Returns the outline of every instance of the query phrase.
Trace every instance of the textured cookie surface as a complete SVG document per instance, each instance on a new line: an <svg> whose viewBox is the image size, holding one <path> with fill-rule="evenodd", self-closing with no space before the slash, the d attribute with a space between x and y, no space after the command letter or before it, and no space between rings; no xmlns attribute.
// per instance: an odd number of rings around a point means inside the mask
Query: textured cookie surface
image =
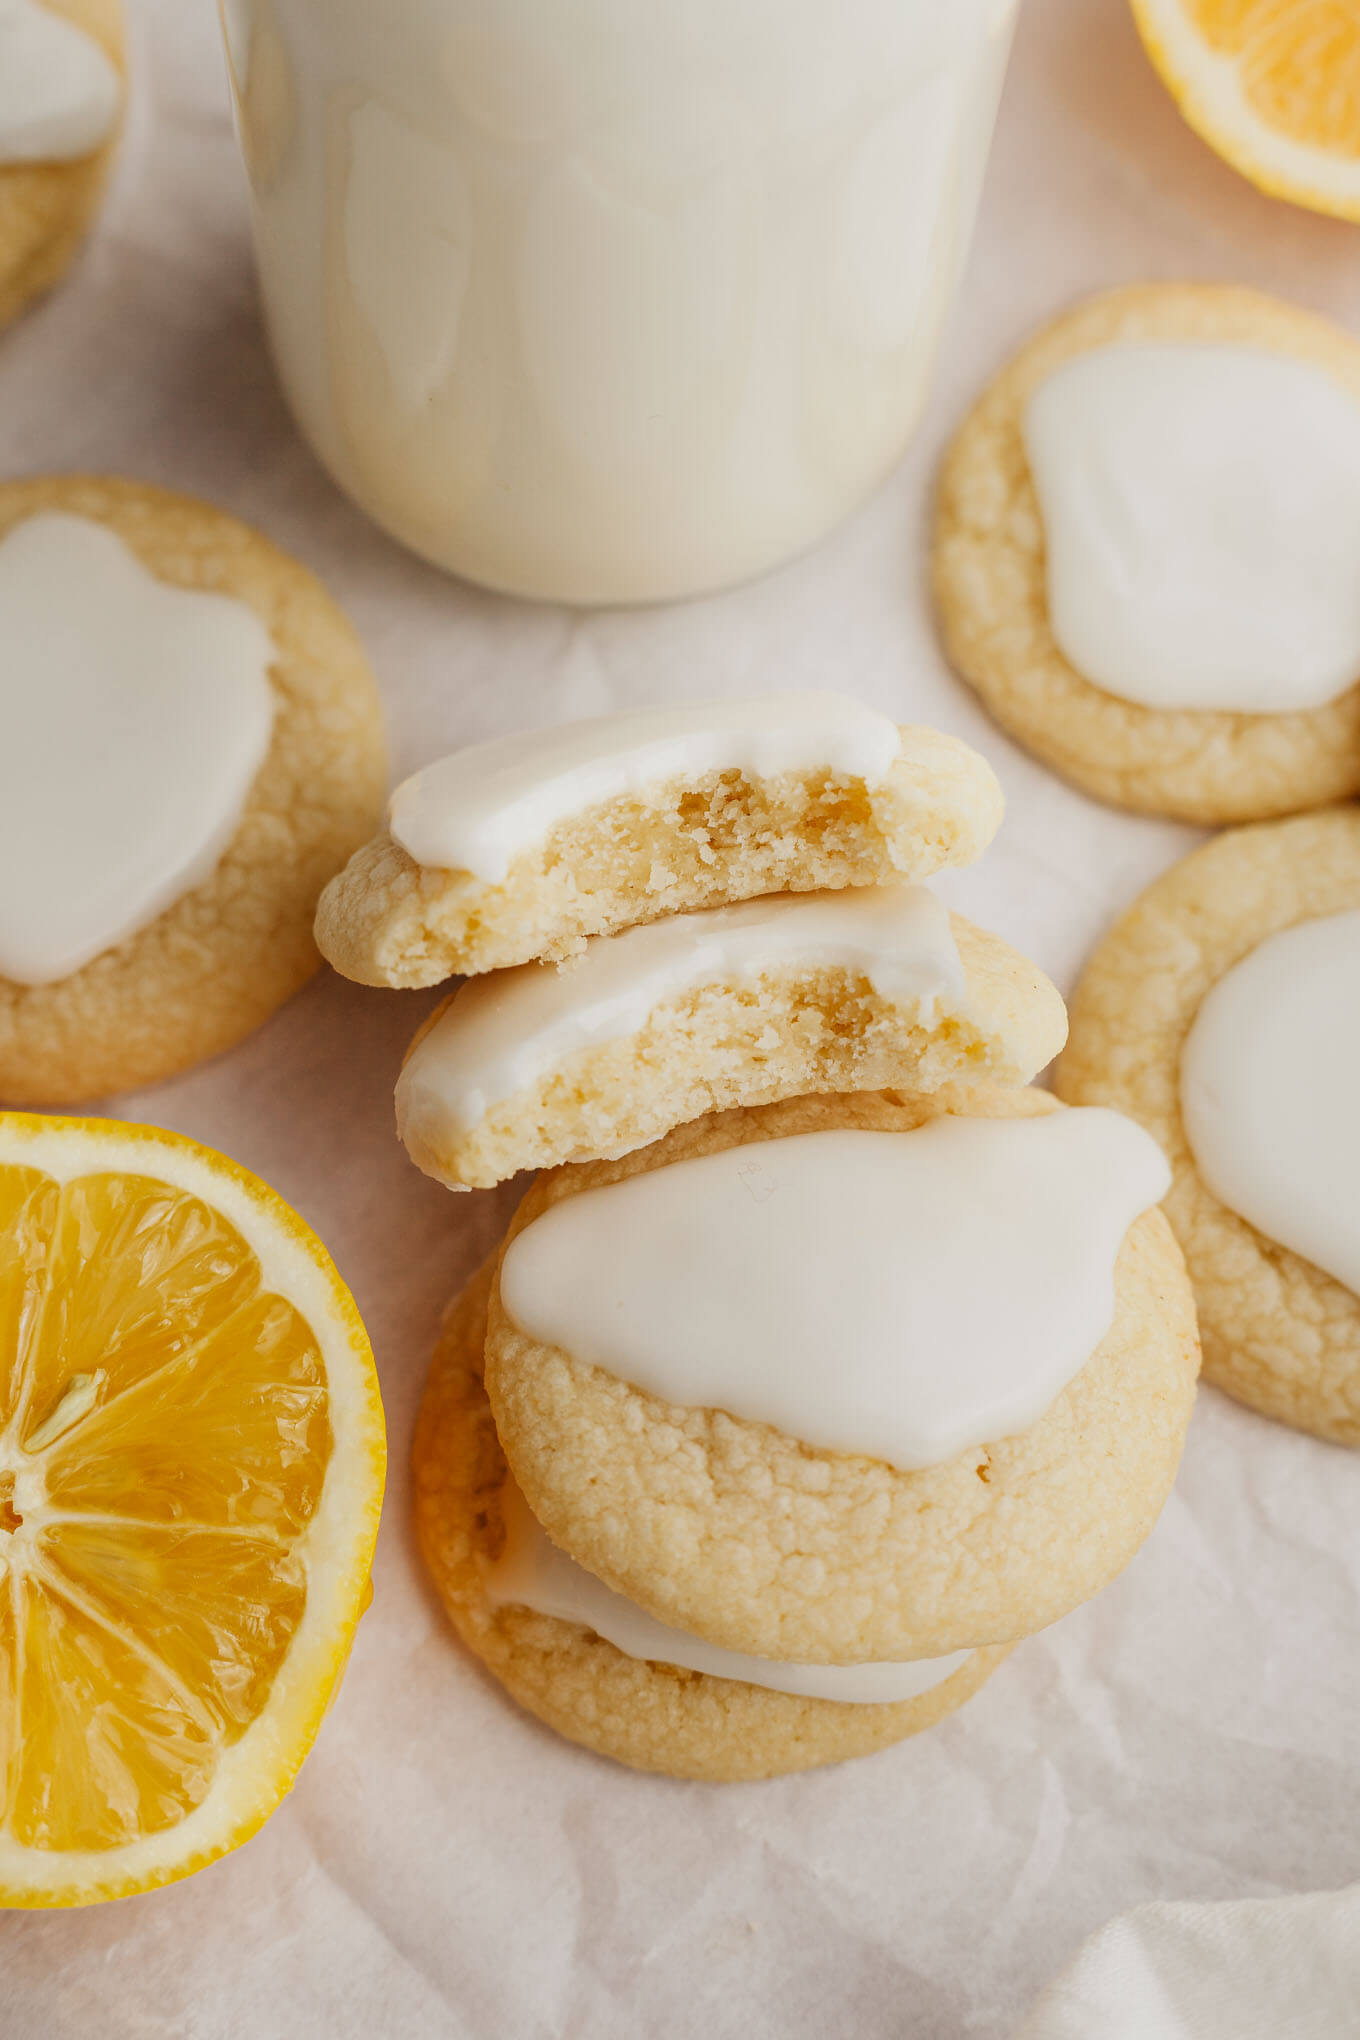
<svg viewBox="0 0 1360 2040"><path fill-rule="evenodd" d="M0 535L38 511L59 510L99 520L119 535L149 570L171 585L229 593L251 605L267 622L278 656L269 673L277 703L271 747L252 789L236 837L208 881L183 896L149 925L59 982L26 988L0 977L0 1101L41 1105L75 1102L157 1081L236 1043L294 993L319 965L311 923L320 888L371 830L385 799L386 763L380 704L363 651L347 619L309 572L248 527L203 502L115 478L57 477L0 485Z"/></svg>
<svg viewBox="0 0 1360 2040"><path fill-rule="evenodd" d="M1327 321L1257 293L1222 286L1148 285L1119 290L1081 305L1036 336L989 387L961 428L945 460L938 491L933 561L935 594L948 655L1002 725L1055 770L1097 797L1123 807L1213 824L1254 820L1326 804L1360 790L1360 683L1329 703L1304 712L1273 715L1157 710L1118 698L1093 685L1068 663L1054 640L1047 613L1044 533L1021 431L1028 400L1047 377L1075 356L1112 344L1134 342L1238 344L1286 354L1323 369L1360 400L1360 345Z"/></svg>
<svg viewBox="0 0 1360 2040"><path fill-rule="evenodd" d="M1285 1422L1347 1444L1360 1445L1360 1297L1292 1251L1265 1236L1214 1197L1198 1173L1182 1120L1179 1091L1181 1051L1203 998L1220 978L1267 937L1300 921L1360 907L1360 809L1348 807L1225 833L1175 866L1108 932L1088 964L1074 999L1070 1042L1056 1074L1058 1092L1071 1103L1112 1105L1138 1120L1157 1138L1173 1168L1175 1183L1164 1205L1186 1257L1197 1300L1207 1377L1241 1400Z"/></svg>
<svg viewBox="0 0 1360 2040"><path fill-rule="evenodd" d="M914 1699L890 1705L848 1705L793 1696L630 1657L586 1628L522 1608L489 1605L482 1587L482 1564L497 1557L505 1535L500 1502L507 1471L482 1383L482 1354L493 1265L488 1264L450 1308L435 1355L415 1439L415 1505L421 1546L444 1604L463 1640L526 1709L572 1740L638 1768L712 1781L762 1778L868 1754L930 1726L971 1696L1006 1654L1006 1648L980 1650L947 1681Z"/></svg>
<svg viewBox="0 0 1360 2040"><path fill-rule="evenodd" d="M793 1661L844 1663L924 1657L1016 1639L1045 1626L1108 1583L1149 1533L1174 1479L1193 1398L1199 1356L1189 1284L1166 1219L1152 1210L1130 1227L1116 1269L1116 1320L1092 1358L1030 1430L916 1472L810 1447L774 1429L713 1410L669 1406L611 1374L525 1337L491 1294L486 1381L506 1456L530 1506L556 1542L602 1579L664 1622L730 1648ZM564 1167L540 1177L520 1207L508 1239L557 1199L716 1148L841 1126L908 1130L941 1111L1012 1117L1062 1109L1044 1092L958 1086L927 1096L871 1093L808 1098L710 1116L621 1161Z"/></svg>
<svg viewBox="0 0 1360 2040"><path fill-rule="evenodd" d="M417 1164L445 1182L487 1187L523 1169L554 1166L564 1160L620 1156L707 1112L819 1092L873 1090L896 1086L925 1091L956 1080L1025 1084L1057 1054L1067 1034L1063 1001L1042 972L1001 940L954 915L953 933L968 983L963 999L943 998L932 1013L885 998L854 972L830 970L704 988L656 1007L642 1030L570 1056L532 1088L493 1105L473 1128L455 1130L398 1094L399 1130ZM441 1006L417 1036L413 1049L447 1009Z"/></svg>
<svg viewBox="0 0 1360 2040"><path fill-rule="evenodd" d="M783 775L755 782L729 771L693 783L669 782L584 812L555 828L540 847L515 859L503 884L420 866L385 832L361 849L322 896L317 919L317 944L336 970L363 983L412 987L528 961L569 955L589 935L612 932L668 914L713 907L762 894L924 878L947 865L968 863L982 853L999 824L1003 802L994 775L979 755L954 738L927 728L904 728L901 753L881 786L829 775Z"/></svg>
<svg viewBox="0 0 1360 2040"><path fill-rule="evenodd" d="M60 280L85 237L102 194L117 146L118 129L95 151L73 160L32 163L0 163L0 326ZM123 0L41 0L44 5L88 34L104 49L121 74L125 69Z"/></svg>

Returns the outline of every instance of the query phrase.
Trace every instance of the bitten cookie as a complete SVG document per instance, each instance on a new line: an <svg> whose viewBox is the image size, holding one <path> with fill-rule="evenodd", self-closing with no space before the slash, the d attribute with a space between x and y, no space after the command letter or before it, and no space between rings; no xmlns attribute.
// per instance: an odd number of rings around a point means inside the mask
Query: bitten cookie
<svg viewBox="0 0 1360 2040"><path fill-rule="evenodd" d="M399 1133L418 1166L453 1187L489 1186L523 1169L628 1152L707 1112L804 1094L901 1087L922 1092L956 1080L1025 1084L1058 1053L1067 1032L1063 1001L1044 975L1000 939L947 912L925 888L901 886L781 895L641 926L617 936L592 938L579 959L562 968L535 964L470 980L426 1022L408 1055L395 1092Z"/></svg>
<svg viewBox="0 0 1360 2040"><path fill-rule="evenodd" d="M1360 979L1360 809L1346 807L1221 835L1171 869L1110 929L1089 962L1073 1001L1071 1039L1057 1071L1056 1088L1071 1103L1113 1105L1145 1125L1169 1156L1175 1179L1165 1207L1194 1281L1208 1379L1264 1413L1343 1444L1360 1445L1360 1301L1351 1257L1360 1253L1355 1171L1360 1167L1360 1090L1356 1082ZM1351 1276L1339 1279L1266 1229L1278 1225ZM1252 1207L1257 1224L1227 1202L1227 1194ZM1185 1106L1199 1120L1192 1147Z"/></svg>
<svg viewBox="0 0 1360 2040"><path fill-rule="evenodd" d="M376 686L351 625L311 574L253 530L203 502L113 478L58 477L0 485L0 614L13 693L0 775L6 787L0 837L0 1097L14 1104L63 1104L154 1082L235 1044L296 991L319 965L311 924L320 887L373 828L385 795L385 747Z"/></svg>
<svg viewBox="0 0 1360 2040"><path fill-rule="evenodd" d="M395 790L387 830L362 849L323 894L317 918L318 946L338 971L363 983L401 987L571 954L590 936L762 894L918 879L980 856L999 824L1003 802L994 775L979 756L956 739L928 729L904 728L845 696L811 693L646 710L502 738L436 761Z"/></svg>
<svg viewBox="0 0 1360 2040"><path fill-rule="evenodd" d="M1199 1356L1189 1284L1165 1218L1144 1206L1161 1194L1161 1159L1128 1204L1093 1215L1105 1192L1062 1157L1044 1174L1036 1142L1014 1127L998 1142L992 1124L1061 1113L1042 1092L968 1087L917 1097L888 1094L806 1098L704 1118L621 1160L561 1168L537 1179L512 1224L490 1306L485 1378L505 1454L530 1507L558 1545L657 1619L731 1649L796 1661L841 1664L910 1659L1009 1641L1045 1626L1108 1583L1149 1533L1173 1481L1193 1398ZM565 1202L648 1175L679 1203L656 1241L668 1282L656 1316L636 1315L637 1242L611 1207L604 1248L618 1274L567 1240L575 1280L552 1285L551 1306L595 1306L630 1338L673 1327L685 1397L644 1392L621 1374L526 1333L504 1304L505 1269L542 1214L554 1227ZM763 1355L759 1396L784 1395L800 1313L814 1318L826 1361L798 1382L831 1429L863 1424L859 1298L867 1280L884 1306L890 1350L887 1400L869 1399L868 1424L880 1452L811 1445L785 1428L730 1414L746 1338L764 1339L778 1308L777 1353ZM701 1289L714 1265L713 1227L743 1255L763 1213L777 1242L800 1189L784 1143L803 1135L836 1136L822 1236L802 1222L779 1272L730 1265L709 1297ZM925 1259L902 1257L872 1234L868 1269L852 1251L856 1226L898 1225L901 1202L884 1203L874 1169L905 1165L903 1149L863 1145L867 1133L911 1131L932 1153L912 1222L931 1231ZM981 1447L956 1447L953 1405L980 1368L1005 1395L1023 1387L1024 1421L1004 1420ZM1099 1226L1094 1313L1063 1332L1073 1350L1047 1352L1047 1308L1073 1309L1092 1278L1076 1238L1085 1224ZM946 1344L953 1315L998 1313L1005 1329L980 1352L961 1324L948 1368L935 1357L938 1308ZM1061 1357L1066 1385L1022 1383L1036 1323L1039 1361ZM1137 1128L1101 1120L1062 1131L1122 1140L1141 1167ZM997 1258L974 1265L964 1212L985 1214ZM736 1178L716 1201L670 1165L711 1169ZM938 1151L976 1153L980 1136L987 1152L982 1173L954 1173ZM888 1463L888 1434L920 1422L930 1433ZM914 1344L897 1339L903 1308L927 1328ZM910 1299L890 1293L900 1271ZM1012 1284L1027 1302L1011 1316ZM695 1392L716 1370L721 1388Z"/></svg>
<svg viewBox="0 0 1360 2040"><path fill-rule="evenodd" d="M116 148L124 93L124 16L121 0L12 0L0 24L0 326L60 280L84 240L105 187Z"/></svg>
<svg viewBox="0 0 1360 2040"><path fill-rule="evenodd" d="M1248 821L1324 804L1360 790L1360 616L1351 564L1360 541L1360 344L1325 320L1254 292L1220 286L1147 285L1118 290L1077 307L1037 335L988 388L958 433L940 474L932 572L947 654L1007 731L1061 774L1096 797L1124 807L1212 824Z"/></svg>
<svg viewBox="0 0 1360 2040"><path fill-rule="evenodd" d="M441 1598L460 1636L522 1706L569 1739L635 1768L712 1781L764 1778L871 1753L934 1724L972 1695L1006 1654L1005 1646L976 1651L941 1683L911 1699L891 1704L853 1704L803 1697L627 1654L585 1626L489 1597L486 1580L506 1541L507 1470L482 1384L482 1356L493 1267L489 1262L451 1307L440 1336L417 1428L414 1450L416 1518L422 1549Z"/></svg>

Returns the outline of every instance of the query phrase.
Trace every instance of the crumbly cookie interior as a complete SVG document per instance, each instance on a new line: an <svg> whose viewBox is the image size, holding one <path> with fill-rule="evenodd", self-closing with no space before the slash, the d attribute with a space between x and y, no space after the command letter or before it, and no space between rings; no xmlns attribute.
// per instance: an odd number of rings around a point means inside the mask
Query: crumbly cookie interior
<svg viewBox="0 0 1360 2040"><path fill-rule="evenodd" d="M983 851L1001 819L1001 797L991 770L967 747L936 732L906 730L901 757L879 786L823 770L753 780L733 770L690 782L676 780L582 811L553 828L542 843L516 859L502 883L419 866L385 833L363 848L322 895L315 932L323 953L343 974L363 982L412 988L536 959L559 959L578 951L585 938L672 914L710 908L763 894L924 879L947 865L968 863Z"/></svg>

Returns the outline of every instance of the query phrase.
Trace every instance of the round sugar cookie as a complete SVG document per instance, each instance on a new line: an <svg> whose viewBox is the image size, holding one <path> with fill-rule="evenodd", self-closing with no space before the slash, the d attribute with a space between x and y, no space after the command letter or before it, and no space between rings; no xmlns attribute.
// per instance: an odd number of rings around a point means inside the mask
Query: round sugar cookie
<svg viewBox="0 0 1360 2040"><path fill-rule="evenodd" d="M13 1105L62 1105L153 1083L234 1045L297 991L319 966L311 925L321 887L369 835L383 808L387 767L381 708L375 683L354 629L314 575L255 531L205 502L117 478L71 476L0 483L0 537L40 512L61 511L106 525L156 578L174 587L215 591L238 598L266 621L277 655L268 675L276 698L272 734L234 838L207 880L182 895L147 925L55 983L22 985L0 976L0 1100Z"/></svg>
<svg viewBox="0 0 1360 2040"><path fill-rule="evenodd" d="M1163 1147L1175 1176L1164 1207L1186 1257L1198 1307L1206 1377L1238 1399L1273 1417L1342 1444L1360 1445L1360 1295L1262 1232L1213 1196L1198 1170L1181 1115L1180 1078L1182 1050L1204 997L1221 978L1268 937L1307 920L1360 908L1360 808L1350 806L1225 833L1171 867L1106 934L1086 967L1072 1004L1070 1041L1056 1072L1056 1089L1069 1103L1111 1105L1139 1121Z"/></svg>
<svg viewBox="0 0 1360 2040"><path fill-rule="evenodd" d="M1129 1228L1115 1271L1116 1319L1088 1362L1030 1429L913 1472L867 1457L815 1448L769 1426L705 1408L670 1406L613 1374L528 1338L512 1323L493 1288L486 1356L486 1383L506 1456L529 1505L554 1541L597 1576L663 1622L730 1649L809 1664L903 1661L1016 1640L1045 1626L1096 1592L1121 1570L1152 1528L1174 1478L1194 1395L1199 1360L1192 1301L1179 1251L1163 1216L1154 1208ZM957 1085L921 1097L892 1092L808 1097L708 1116L619 1161L565 1166L540 1177L519 1207L506 1244L554 1201L713 1150L839 1127L908 1131L938 1114L1008 1118L1062 1110L1041 1091Z"/></svg>
<svg viewBox="0 0 1360 2040"><path fill-rule="evenodd" d="M521 1607L493 1605L485 1591L483 1566L497 1556L505 1536L501 1499L508 1473L482 1381L482 1358L494 1262L489 1262L460 1295L446 1316L418 1421L414 1449L416 1519L422 1550L444 1605L461 1638L522 1706L569 1739L636 1768L710 1782L759 1779L869 1754L932 1725L970 1698L1007 1654L1007 1646L979 1650L942 1684L913 1699L888 1705L844 1703L799 1697L627 1655L589 1629Z"/></svg>
<svg viewBox="0 0 1360 2040"><path fill-rule="evenodd" d="M0 326L5 324L60 280L82 245L101 199L116 152L121 121L121 108L107 137L92 150L69 159L0 162ZM33 0L90 37L108 57L122 80L126 76L125 21L122 0Z"/></svg>
<svg viewBox="0 0 1360 2040"><path fill-rule="evenodd" d="M1076 307L1035 336L991 384L965 421L947 454L939 481L933 551L933 585L947 654L1003 727L1062 776L1101 800L1126 808L1214 825L1268 818L1332 802L1360 791L1360 683L1321 706L1290 714L1154 709L1107 692L1079 674L1057 647L1047 610L1044 531L1021 429L1027 405L1037 388L1060 366L1089 351L1131 342L1236 344L1286 355L1320 368L1360 400L1360 344L1325 320L1258 293L1224 286L1144 285L1117 290Z"/></svg>

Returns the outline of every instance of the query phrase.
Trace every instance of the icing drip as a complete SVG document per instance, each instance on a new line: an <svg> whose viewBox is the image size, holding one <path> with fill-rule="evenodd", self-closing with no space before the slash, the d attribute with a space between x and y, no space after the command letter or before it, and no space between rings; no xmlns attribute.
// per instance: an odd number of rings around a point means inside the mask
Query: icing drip
<svg viewBox="0 0 1360 2040"><path fill-rule="evenodd" d="M1262 1232L1360 1293L1360 909L1297 923L1262 942L1210 988L1183 1048L1180 1078L1182 1113L1199 1174L1216 1197Z"/></svg>
<svg viewBox="0 0 1360 2040"><path fill-rule="evenodd" d="M1086 1107L1015 1120L937 1116L911 1132L835 1130L740 1146L670 1164L557 1202L513 1240L501 1265L501 1298L511 1318L531 1338L609 1371L668 1403L724 1410L823 1449L868 1455L910 1470L1029 1428L1086 1363L1113 1321L1115 1259L1130 1223L1166 1193L1170 1172L1151 1136L1115 1111Z"/></svg>
<svg viewBox="0 0 1360 2040"><path fill-rule="evenodd" d="M33 0L0 0L0 164L71 160L86 155L106 140L114 125L121 96L121 82L116 68L100 44L69 20Z"/></svg>
<svg viewBox="0 0 1360 2040"><path fill-rule="evenodd" d="M889 718L844 695L810 692L670 707L657 707L506 736L450 754L405 780L392 795L388 822L392 836L421 866L469 872L488 882L503 881L514 858L541 844L557 824L590 808L674 780L691 782L725 771L739 771L754 779L822 769L875 784L885 776L901 748L897 727Z"/></svg>
<svg viewBox="0 0 1360 2040"><path fill-rule="evenodd" d="M1125 345L1085 353L1056 370L1030 398L1023 431L1044 525L1049 617L1058 646L1084 678L1120 697L1155 709L1289 713L1318 707L1360 680L1360 401L1319 367L1281 354L1239 346Z"/></svg>
<svg viewBox="0 0 1360 2040"><path fill-rule="evenodd" d="M851 1704L888 1704L914 1697L943 1683L969 1660L969 1650L912 1662L837 1666L782 1663L724 1649L661 1623L588 1572L549 1540L513 1482L507 1480L502 1496L507 1542L498 1560L483 1571L487 1597L493 1606L519 1605L590 1629L632 1658L663 1663L788 1694Z"/></svg>
<svg viewBox="0 0 1360 2040"><path fill-rule="evenodd" d="M0 638L5 648L5 686L0 708L0 976L31 986L62 979L147 924L210 875L236 833L253 781L269 749L275 705L268 673L275 652L265 622L245 604L227 596L172 587L156 579L111 529L80 517L45 512L14 527L0 543Z"/></svg>

